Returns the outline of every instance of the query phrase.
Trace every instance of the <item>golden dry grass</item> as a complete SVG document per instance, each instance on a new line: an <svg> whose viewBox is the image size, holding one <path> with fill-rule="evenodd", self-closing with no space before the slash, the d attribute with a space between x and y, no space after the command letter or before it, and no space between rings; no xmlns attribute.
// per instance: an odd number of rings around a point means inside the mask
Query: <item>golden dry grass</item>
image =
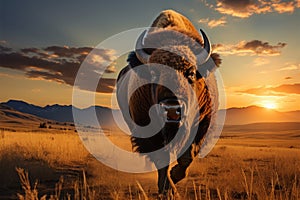
<svg viewBox="0 0 300 200"><path fill-rule="evenodd" d="M5 131L0 134L0 198L9 199L21 198L26 196L26 190L22 190L20 186L24 187L24 183L37 198L57 199L156 199L156 173L132 174L117 171L101 164L87 152L78 136L72 131L63 133L43 132L11 132ZM299 131L273 131L265 132L225 130L215 148L204 158L195 160L190 168L188 177L176 186L182 199L219 199L262 199L271 200L280 199L284 200L295 199L300 199L300 144ZM110 137L113 142L124 148L128 149L128 137L112 133ZM23 173L20 184L18 173L14 170L18 166L19 175ZM30 173L26 183L26 172L21 170L21 167Z"/></svg>
<svg viewBox="0 0 300 200"><path fill-rule="evenodd" d="M75 134L73 132L56 134L44 132L4 132L1 140L0 147L0 159L5 159L5 157L10 157L7 155L20 155L26 159L30 160L31 159L40 160L46 162L50 165L54 165L57 163L64 164L68 164L74 161L84 160L89 154L85 149L79 137Z"/></svg>
<svg viewBox="0 0 300 200"><path fill-rule="evenodd" d="M2 177L0 181L1 188L0 195L9 194L8 190L14 190L18 189L16 183L18 183L18 177L15 171L15 167L21 167L30 171L33 178L33 180L38 179L43 179L41 186L44 190L48 190L47 182L54 184L66 170L68 174L76 176L84 167L83 161L87 160L88 153L83 146L78 136L73 132L57 134L44 132L10 132L6 131L1 133L0 146L0 176Z"/></svg>

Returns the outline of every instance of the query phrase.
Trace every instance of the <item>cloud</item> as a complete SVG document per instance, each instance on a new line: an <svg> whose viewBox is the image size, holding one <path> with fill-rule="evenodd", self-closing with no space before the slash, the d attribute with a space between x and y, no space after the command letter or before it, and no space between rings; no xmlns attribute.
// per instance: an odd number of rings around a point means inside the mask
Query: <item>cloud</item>
<svg viewBox="0 0 300 200"><path fill-rule="evenodd" d="M200 23L205 24L209 22L209 18L203 18L199 20L198 19L198 23Z"/></svg>
<svg viewBox="0 0 300 200"><path fill-rule="evenodd" d="M9 74L4 73L0 73L0 77L6 77L10 78L14 78L16 77Z"/></svg>
<svg viewBox="0 0 300 200"><path fill-rule="evenodd" d="M277 70L278 71L289 71L296 70L300 69L300 64L296 65L297 64L290 64Z"/></svg>
<svg viewBox="0 0 300 200"><path fill-rule="evenodd" d="M272 88L274 91L284 93L296 94L300 94L300 83L295 83L297 84L285 84Z"/></svg>
<svg viewBox="0 0 300 200"><path fill-rule="evenodd" d="M280 13L293 13L295 9L300 7L299 4L299 0L286 1L284 0L217 0L213 3L208 3L207 1L203 1L205 5L223 14L225 14L233 16L242 18L246 18L251 16L254 14L261 14L275 12L282 14Z"/></svg>
<svg viewBox="0 0 300 200"><path fill-rule="evenodd" d="M6 45L7 43L7 41L5 40L0 40L0 45L3 44L1 45Z"/></svg>
<svg viewBox="0 0 300 200"><path fill-rule="evenodd" d="M260 66L265 65L270 63L270 60L267 59L262 57L259 57L254 60L254 65L256 66Z"/></svg>
<svg viewBox="0 0 300 200"><path fill-rule="evenodd" d="M224 17L222 17L219 19L214 19L210 20L209 18L201 19L197 22L204 24L207 24L208 27L213 28L220 26L225 26L227 23L226 17L222 16Z"/></svg>
<svg viewBox="0 0 300 200"><path fill-rule="evenodd" d="M280 1L277 3L273 3L272 6L276 12L277 11L279 13L287 13L285 12L293 13L295 9L297 6L296 2L291 1L289 2L280 2Z"/></svg>
<svg viewBox="0 0 300 200"><path fill-rule="evenodd" d="M36 89L31 89L31 92L34 93L40 93L41 91L41 89L35 88Z"/></svg>
<svg viewBox="0 0 300 200"><path fill-rule="evenodd" d="M277 86L268 86L270 87L264 86L255 88L251 88L246 90L240 91L236 91L240 93L250 94L258 96L283 96L289 94L300 94L300 83L296 83L294 84L284 84ZM290 77L287 78L290 79Z"/></svg>
<svg viewBox="0 0 300 200"><path fill-rule="evenodd" d="M85 60L84 64L87 66L83 76L88 79L95 78L98 80L100 76L99 74L108 73L115 73L114 60L116 59L114 50L104 49L94 49L90 47L78 47L56 46L52 46L44 48L26 48L18 51L14 51L11 49L0 45L0 67L23 71L28 78L53 81L74 86L75 79L78 71L83 61ZM108 79L102 78L97 87L97 92L102 92L106 93L111 92L114 87L115 79ZM89 89L86 85L82 86L78 86L83 89Z"/></svg>
<svg viewBox="0 0 300 200"><path fill-rule="evenodd" d="M97 91L101 91L103 93L112 93L115 87L116 81L116 79L107 78L103 79L105 78L102 78L97 86Z"/></svg>
<svg viewBox="0 0 300 200"><path fill-rule="evenodd" d="M105 73L115 73L116 71L116 69L114 65L112 65L108 66L105 70ZM114 64L115 64L115 63L114 62Z"/></svg>
<svg viewBox="0 0 300 200"><path fill-rule="evenodd" d="M0 52L8 52L12 51L12 49L7 47L3 46L0 45Z"/></svg>
<svg viewBox="0 0 300 200"><path fill-rule="evenodd" d="M233 45L231 44L217 44L213 45L213 48L215 52L225 55L235 55L244 56L249 55L270 56L275 56L280 55L281 51L281 49L287 45L288 44L280 42L275 45L272 45L267 42L263 42L259 40L253 40L248 42L246 41L241 41L238 43Z"/></svg>
<svg viewBox="0 0 300 200"><path fill-rule="evenodd" d="M236 91L239 93L249 94L259 96L283 96L283 95L272 90L272 88L270 88L263 86L264 87L259 87L247 89L248 90Z"/></svg>
<svg viewBox="0 0 300 200"><path fill-rule="evenodd" d="M223 14L226 14L231 15L236 17L245 18L250 16L254 13L258 13L265 12L270 9L267 7L263 7L261 8L254 3L256 2L249 0L218 0L216 5L215 10Z"/></svg>

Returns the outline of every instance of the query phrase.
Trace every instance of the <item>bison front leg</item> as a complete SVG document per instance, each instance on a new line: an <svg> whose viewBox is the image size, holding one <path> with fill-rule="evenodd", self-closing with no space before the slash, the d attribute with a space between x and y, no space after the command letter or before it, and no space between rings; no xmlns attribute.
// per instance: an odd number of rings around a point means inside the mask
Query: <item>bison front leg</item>
<svg viewBox="0 0 300 200"><path fill-rule="evenodd" d="M170 179L172 181L169 175L168 176L169 171L169 168L170 156L168 151L165 152L153 153L150 158L155 165L157 169L158 175L158 181L157 183L158 187L158 191L160 198L166 196L171 189Z"/></svg>
<svg viewBox="0 0 300 200"><path fill-rule="evenodd" d="M169 166L159 169L158 170L158 187L159 191L158 189L159 194L161 194L166 195L170 189L170 182L168 178L168 170Z"/></svg>
<svg viewBox="0 0 300 200"><path fill-rule="evenodd" d="M199 149L197 145L193 144L192 146L187 149L185 153L182 154L180 158L177 159L177 163L171 170L170 175L171 173L171 178L174 183L175 184L181 180L186 177L187 173L187 169L192 162L195 156L199 153Z"/></svg>
<svg viewBox="0 0 300 200"><path fill-rule="evenodd" d="M170 183L168 177L169 162L170 158L169 154L166 152L162 153L161 151L159 155L158 153L151 156L151 159L154 163L158 171L158 190L159 194L166 194L170 188Z"/></svg>
<svg viewBox="0 0 300 200"><path fill-rule="evenodd" d="M179 195L176 187L171 177L170 172L170 168L171 167L167 166L160 168L156 163L156 166L158 170L158 199L161 200L168 199L172 199L177 198L175 199L180 199L180 195Z"/></svg>

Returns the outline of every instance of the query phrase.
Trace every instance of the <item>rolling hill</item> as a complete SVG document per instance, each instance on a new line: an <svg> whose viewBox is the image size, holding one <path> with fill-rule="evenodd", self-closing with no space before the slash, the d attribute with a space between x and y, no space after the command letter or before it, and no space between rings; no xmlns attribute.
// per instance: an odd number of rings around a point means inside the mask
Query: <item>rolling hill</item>
<svg viewBox="0 0 300 200"><path fill-rule="evenodd" d="M225 112L226 110L226 117L225 124L228 125L235 125L250 124L255 123L276 122L300 122L300 112L299 110L297 111L281 112L274 110L256 106L248 106L250 107L235 108L231 108L224 110L220 110L220 112Z"/></svg>
<svg viewBox="0 0 300 200"><path fill-rule="evenodd" d="M225 125L224 129L228 132L232 133L233 132L238 132L242 131L249 132L267 132L265 131L272 132L277 132L279 133L283 131L289 131L289 132L293 131L297 131L299 136L298 137L300 136L299 134L300 126L300 122L264 122L266 123L260 122L262 123L255 123L240 125Z"/></svg>
<svg viewBox="0 0 300 200"><path fill-rule="evenodd" d="M12 108L6 105L2 104L0 104L0 128L12 130L18 129L37 128L38 128L39 124L42 123L46 122L48 120L26 113L25 113L15 110Z"/></svg>
<svg viewBox="0 0 300 200"><path fill-rule="evenodd" d="M92 106L88 108L83 109L79 109L70 105L49 105L42 107L27 103L23 101L15 100L8 100L10 101L1 104L1 109L7 108L6 110L10 108L16 111L13 112L18 111L18 114L21 118L21 113L23 113L22 117L26 118L27 115L33 121L38 121L42 119L46 119L61 122L74 122L72 110L77 115L76 120L81 124L91 126L98 126L99 121L102 127L116 127L115 121L113 115L117 117L117 120L122 120L121 111L112 109L106 107L98 106ZM239 125L256 123L277 122L300 122L300 110L296 111L285 112L281 112L256 106L248 106L250 107L234 108L230 108L225 110L221 110L218 112L226 112L226 116L225 125ZM94 110L98 118L93 117ZM12 114L9 116L13 116Z"/></svg>
<svg viewBox="0 0 300 200"><path fill-rule="evenodd" d="M117 117L121 117L120 111L100 106L92 106L88 108L82 109L77 108L70 105L57 105L59 104L52 105L48 105L44 107L37 106L23 101L15 100L10 100L7 102L1 104L4 106L6 106L23 113L25 113L46 119L61 122L67 122L74 123L73 112L76 114L76 122L83 125L90 126L98 126L98 122L103 127L114 127L115 125L113 117L113 112ZM93 117L94 110L98 118Z"/></svg>

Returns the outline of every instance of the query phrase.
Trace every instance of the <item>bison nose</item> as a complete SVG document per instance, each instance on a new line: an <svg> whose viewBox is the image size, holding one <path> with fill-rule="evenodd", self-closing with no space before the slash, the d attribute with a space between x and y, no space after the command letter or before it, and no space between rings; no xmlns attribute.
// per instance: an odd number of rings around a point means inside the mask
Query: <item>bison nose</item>
<svg viewBox="0 0 300 200"><path fill-rule="evenodd" d="M180 123L182 119L183 113L183 102L182 104L180 100L175 99L171 98L173 99L166 99L162 101L161 100L159 104L161 109L161 114L166 122L169 123Z"/></svg>

